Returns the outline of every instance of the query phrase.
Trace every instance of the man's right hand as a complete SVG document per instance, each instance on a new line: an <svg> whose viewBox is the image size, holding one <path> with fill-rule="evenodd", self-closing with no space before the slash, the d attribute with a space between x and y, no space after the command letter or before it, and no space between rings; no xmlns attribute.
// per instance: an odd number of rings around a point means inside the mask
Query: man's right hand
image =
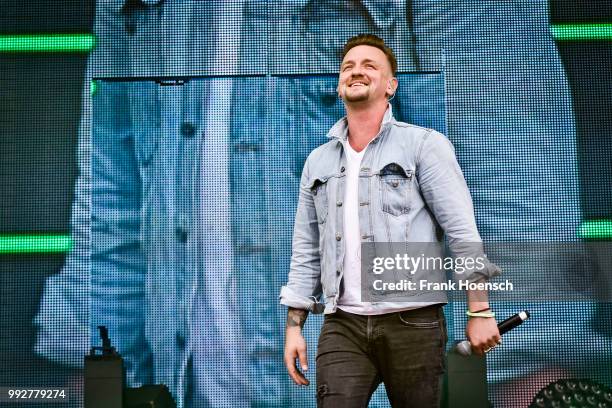
<svg viewBox="0 0 612 408"><path fill-rule="evenodd" d="M286 336L284 358L286 367L291 378L296 385L309 385L309 381L298 368L296 364L296 360L299 360L300 366L305 373L308 369L307 354L307 345L299 327L291 327L286 329Z"/></svg>
<svg viewBox="0 0 612 408"><path fill-rule="evenodd" d="M305 373L308 369L307 354L307 349L306 342L302 334L302 329L309 311L299 309L289 308L288 312L287 321L284 358L286 367L291 378L295 384L305 386L309 385L309 381L298 368L295 360L299 360L300 366Z"/></svg>

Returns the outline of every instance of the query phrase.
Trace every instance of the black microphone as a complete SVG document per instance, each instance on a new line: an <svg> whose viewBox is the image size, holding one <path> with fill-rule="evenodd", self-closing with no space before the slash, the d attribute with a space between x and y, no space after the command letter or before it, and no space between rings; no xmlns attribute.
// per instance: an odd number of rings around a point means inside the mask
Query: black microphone
<svg viewBox="0 0 612 408"><path fill-rule="evenodd" d="M522 311L499 323L498 328L500 335L502 335L518 326L530 317L529 311Z"/></svg>
<svg viewBox="0 0 612 408"><path fill-rule="evenodd" d="M528 319L530 315L528 311L522 311L499 323L497 326L501 336L502 335L518 326ZM468 340L464 340L456 345L455 348L460 355L468 356L472 354L472 350L470 342Z"/></svg>

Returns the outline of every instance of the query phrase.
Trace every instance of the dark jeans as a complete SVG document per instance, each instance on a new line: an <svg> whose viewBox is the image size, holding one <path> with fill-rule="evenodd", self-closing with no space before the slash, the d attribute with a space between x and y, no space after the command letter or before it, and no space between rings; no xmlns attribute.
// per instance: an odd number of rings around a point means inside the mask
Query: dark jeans
<svg viewBox="0 0 612 408"><path fill-rule="evenodd" d="M393 407L439 407L442 377L446 367L444 356L447 338L445 317L441 305L434 305L423 308L373 316L356 315L338 309L334 314L326 315L319 339L317 357L317 403L319 408L366 407L373 393L382 381L385 385L388 397Z"/></svg>

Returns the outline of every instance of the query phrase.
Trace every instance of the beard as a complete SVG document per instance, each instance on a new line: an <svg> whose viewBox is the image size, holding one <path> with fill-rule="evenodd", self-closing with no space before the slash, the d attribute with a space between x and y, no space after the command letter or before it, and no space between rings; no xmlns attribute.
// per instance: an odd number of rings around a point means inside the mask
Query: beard
<svg viewBox="0 0 612 408"><path fill-rule="evenodd" d="M357 102L368 101L370 94L369 87L362 87L355 89L351 89L347 87L344 94L345 100L348 102ZM364 88L366 89L359 89Z"/></svg>

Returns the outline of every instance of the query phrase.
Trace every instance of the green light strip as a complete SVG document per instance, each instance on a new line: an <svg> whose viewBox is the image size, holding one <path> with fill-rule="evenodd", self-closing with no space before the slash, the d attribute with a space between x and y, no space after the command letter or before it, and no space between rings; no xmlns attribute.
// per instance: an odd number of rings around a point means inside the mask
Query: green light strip
<svg viewBox="0 0 612 408"><path fill-rule="evenodd" d="M13 235L11 236L0 236L0 254L36 253L56 253L67 252L71 249L72 241L70 235Z"/></svg>
<svg viewBox="0 0 612 408"><path fill-rule="evenodd" d="M612 24L605 24L571 24L551 25L550 28L555 39L560 41L592 40L612 40Z"/></svg>
<svg viewBox="0 0 612 408"><path fill-rule="evenodd" d="M0 254L39 253L56 253L67 252L71 249L72 243L72 238L68 235L15 235L11 236L0 236ZM583 222L580 228L580 237L584 239L612 239L612 220L592 220Z"/></svg>
<svg viewBox="0 0 612 408"><path fill-rule="evenodd" d="M52 34L50 35L0 35L0 52L46 52L89 52L95 47L95 37L90 34Z"/></svg>
<svg viewBox="0 0 612 408"><path fill-rule="evenodd" d="M89 52L95 47L95 36L90 34L52 34L50 35L0 35L0 52ZM612 40L612 24L566 24L552 25L551 30L556 40Z"/></svg>
<svg viewBox="0 0 612 408"><path fill-rule="evenodd" d="M580 228L580 237L586 239L612 239L612 220L592 220L590 221L584 221Z"/></svg>

